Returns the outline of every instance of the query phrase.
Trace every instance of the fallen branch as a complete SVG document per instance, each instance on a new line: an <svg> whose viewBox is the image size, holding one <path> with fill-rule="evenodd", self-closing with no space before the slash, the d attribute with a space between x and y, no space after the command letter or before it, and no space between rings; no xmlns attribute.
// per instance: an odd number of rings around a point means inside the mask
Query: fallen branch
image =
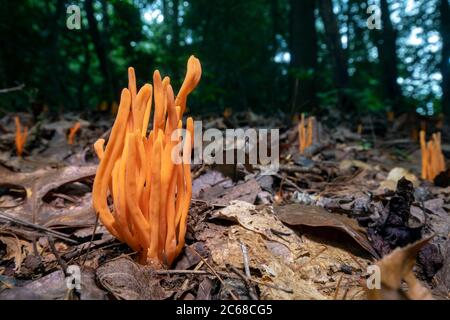
<svg viewBox="0 0 450 320"><path fill-rule="evenodd" d="M0 218L9 222L27 227L46 233L54 235L56 237L66 241L74 244L78 244L78 242L70 238L65 234L45 227L15 218L9 216L3 213L0 213Z"/></svg>
<svg viewBox="0 0 450 320"><path fill-rule="evenodd" d="M18 91L22 90L25 86L25 84L21 84L19 85L14 87L8 88L0 89L0 94L4 93L15 92L13 91Z"/></svg>

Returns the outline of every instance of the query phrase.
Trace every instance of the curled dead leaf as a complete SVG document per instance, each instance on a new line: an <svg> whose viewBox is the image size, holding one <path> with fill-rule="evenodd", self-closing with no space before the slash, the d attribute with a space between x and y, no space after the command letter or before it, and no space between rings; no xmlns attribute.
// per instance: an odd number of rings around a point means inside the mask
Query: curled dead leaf
<svg viewBox="0 0 450 320"><path fill-rule="evenodd" d="M372 300L383 300L387 299L392 300L401 300L405 299L418 300L426 300L433 299L430 291L420 283L420 282L415 276L412 270L416 261L416 257L422 247L430 241L432 236L418 241L405 247L396 249L375 264L379 267L381 282L381 288L368 289L368 297ZM405 281L408 286L408 291L405 292L401 289L402 281Z"/></svg>
<svg viewBox="0 0 450 320"><path fill-rule="evenodd" d="M282 222L291 226L307 226L317 228L331 228L339 230L346 233L364 249L374 257L378 257L378 254L377 254L368 240L364 229L360 227L356 221L343 215L329 213L329 212L322 208L317 206L310 206L299 204L291 204L274 208L278 217Z"/></svg>

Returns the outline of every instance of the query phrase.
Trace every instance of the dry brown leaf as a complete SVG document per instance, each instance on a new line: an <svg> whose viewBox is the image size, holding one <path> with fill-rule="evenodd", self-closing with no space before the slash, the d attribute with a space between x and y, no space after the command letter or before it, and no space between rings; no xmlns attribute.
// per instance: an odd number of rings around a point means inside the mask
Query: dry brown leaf
<svg viewBox="0 0 450 320"><path fill-rule="evenodd" d="M373 256L378 258L378 254L377 254L368 240L364 229L360 227L356 221L343 215L336 214L332 214L320 207L316 206L310 206L299 204L291 204L283 206L276 207L275 210L279 219L283 222L291 226L306 226L318 228L324 227L337 229L346 233L359 244L359 245Z"/></svg>
<svg viewBox="0 0 450 320"><path fill-rule="evenodd" d="M269 207L258 208L245 202L237 201L213 214L214 217L231 220L240 223L227 228L227 233L209 231L207 227L197 236L204 240L210 252L213 264L219 270L228 264L239 270L243 270L243 256L240 244L244 243L248 249L249 266L251 270L258 270L258 277L252 272L252 276L261 281L279 287L275 288L258 284L261 299L333 299L337 278L343 273L339 272L340 266L347 265L353 270L361 270L361 266L367 265L370 261L359 258L357 263L351 254L343 249L325 245L307 237L300 237L282 223L273 213ZM348 288L347 296L357 300L363 298L364 294L361 284L356 280L357 274L347 277L343 284ZM289 292L282 289L293 290Z"/></svg>
<svg viewBox="0 0 450 320"><path fill-rule="evenodd" d="M65 184L83 179L95 175L97 165L93 165L84 167L70 166L58 169L40 169L31 173L17 173L2 169L0 173L2 177L0 185L9 187L16 186L24 188L26 192L26 199L23 204L13 208L2 209L2 212L7 214L11 217L46 226L60 225L69 226L80 226L93 224L95 220L95 216L90 199L90 195L83 197L80 205L58 210L50 210L49 206L42 201L42 198L49 192Z"/></svg>
<svg viewBox="0 0 450 320"><path fill-rule="evenodd" d="M66 283L66 277L62 271L58 270L36 280L27 283L23 286L18 286L5 290L0 293L0 300L66 300L69 290ZM91 269L85 268L81 271L81 290L79 290L80 298L82 300L106 300L106 292L100 289L95 282L95 274Z"/></svg>
<svg viewBox="0 0 450 320"><path fill-rule="evenodd" d="M160 280L151 272L155 270L149 266L141 266L126 258L121 258L109 262L99 267L96 272L97 278L104 288L106 289L118 299L131 300L159 300L166 299L171 296L172 292L164 290L160 284Z"/></svg>
<svg viewBox="0 0 450 320"><path fill-rule="evenodd" d="M258 194L262 191L260 186L255 179L249 179L248 181L237 183L239 184L234 185L231 179L226 177L217 171L211 171L194 180L193 185L193 197L196 198L212 202L215 204L226 205L230 204L230 201L236 200L245 201L249 203L254 203Z"/></svg>
<svg viewBox="0 0 450 320"><path fill-rule="evenodd" d="M430 241L432 237L428 237L402 248L398 248L376 263L380 269L381 283L381 289L368 289L368 293L369 299L375 300L394 299L402 299L406 298L411 299L432 299L431 292L419 282L412 271L416 261L416 257L422 247ZM402 279L408 284L409 290L406 292L401 291Z"/></svg>
<svg viewBox="0 0 450 320"><path fill-rule="evenodd" d="M21 240L13 234L6 236L0 236L0 241L6 245L6 255L2 257L2 260L9 260L13 259L15 264L14 270L19 273L23 261L28 254L28 253L32 252L32 247L30 243L26 241Z"/></svg>

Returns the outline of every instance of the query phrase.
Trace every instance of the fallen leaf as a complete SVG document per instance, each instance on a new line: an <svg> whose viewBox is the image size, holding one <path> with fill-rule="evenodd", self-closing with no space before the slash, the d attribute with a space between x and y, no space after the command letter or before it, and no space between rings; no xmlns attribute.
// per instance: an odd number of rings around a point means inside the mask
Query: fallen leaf
<svg viewBox="0 0 450 320"><path fill-rule="evenodd" d="M418 187L419 183L419 181L416 176L406 169L399 167L395 167L397 168L393 168L389 173L388 176L385 180L380 183L380 188L384 188L389 190L394 191L396 190L398 181L404 177L406 179L412 182L415 187Z"/></svg>
<svg viewBox="0 0 450 320"><path fill-rule="evenodd" d="M332 214L320 207L314 206L310 206L299 204L292 204L278 207L274 208L279 219L283 222L291 226L307 226L317 228L325 228L325 227L339 230L347 234L359 244L359 245L373 256L378 258L378 255L368 240L364 229L360 227L356 221L343 215L336 214Z"/></svg>
<svg viewBox="0 0 450 320"><path fill-rule="evenodd" d="M197 295L195 299L198 300L211 300L213 285L213 281L210 279L205 277L200 283L197 291Z"/></svg>
<svg viewBox="0 0 450 320"><path fill-rule="evenodd" d="M249 265L252 277L275 287L267 286L257 283L261 299L333 299L334 290L339 273L340 266L344 264L349 266L354 270L361 270L361 266L367 265L369 260L362 258L358 258L358 263L350 253L339 247L326 246L319 242L306 236L301 238L294 232L283 224L273 212L271 207L258 207L242 201L235 201L229 206L219 210L211 215L216 219L225 219L239 223L226 228L218 229L211 223L199 233L197 239L203 239L210 252L211 262L219 271L227 264L239 270L243 270L243 254L241 248L241 243L245 244L248 250ZM358 281L352 281L344 284L350 289L348 293L356 299L362 299L365 293ZM247 290L240 280L240 285L233 289L238 292Z"/></svg>
<svg viewBox="0 0 450 320"><path fill-rule="evenodd" d="M173 293L161 288L160 279L153 274L154 269L149 266L141 266L126 258L121 258L109 262L99 267L96 272L97 278L103 287L118 299L129 300L160 300L169 298Z"/></svg>
<svg viewBox="0 0 450 320"><path fill-rule="evenodd" d="M23 204L12 208L2 209L1 212L7 214L12 217L29 222L47 226L61 225L66 226L83 226L93 224L95 220L95 216L91 202L90 195L85 195L80 205L73 205L68 208L57 210L43 202L42 199L51 191L65 184L77 181L95 175L97 166L93 165L81 167L71 166L58 169L40 169L31 173L15 173L0 167L0 173L2 177L0 182L0 186L12 187L10 186L22 187L26 192L26 198Z"/></svg>
<svg viewBox="0 0 450 320"><path fill-rule="evenodd" d="M15 267L14 268L15 272L19 273L22 263L27 255L32 252L32 248L30 243L22 240L17 237L13 234L9 235L9 232L8 235L3 234L3 236L0 236L0 243L3 243L6 247L6 253L2 258L1 256L2 260L14 260Z"/></svg>
<svg viewBox="0 0 450 320"><path fill-rule="evenodd" d="M405 297L414 300L418 299L423 300L432 298L431 292L422 285L416 278L412 270L415 264L417 256L422 247L428 243L432 237L429 237L418 241L405 247L396 249L376 263L380 270L381 282L381 288L377 289L368 289L368 293L369 299L375 300L394 299L402 299ZM401 289L402 279L408 284L409 288L407 292L402 291Z"/></svg>
<svg viewBox="0 0 450 320"><path fill-rule="evenodd" d="M254 203L258 195L262 191L258 182L252 178L246 181L234 184L230 178L226 177L220 172L214 170L205 174L194 180L193 185L193 198L209 201L215 204L224 205L228 205L230 201L237 200L245 201L249 203Z"/></svg>
<svg viewBox="0 0 450 320"><path fill-rule="evenodd" d="M0 293L0 300L65 300L69 289L67 287L66 278L63 272L59 270L49 274L41 278L21 286L17 286L11 289L7 289ZM81 288L79 291L81 300L102 300L106 299L106 292L102 290L96 285L93 271L85 268L81 274Z"/></svg>

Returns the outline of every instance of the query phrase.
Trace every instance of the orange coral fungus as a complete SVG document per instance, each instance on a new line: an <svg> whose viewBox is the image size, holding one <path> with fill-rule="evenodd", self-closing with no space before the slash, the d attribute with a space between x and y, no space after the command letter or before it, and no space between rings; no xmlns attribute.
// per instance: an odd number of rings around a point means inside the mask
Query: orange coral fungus
<svg viewBox="0 0 450 320"><path fill-rule="evenodd" d="M81 126L80 122L76 122L73 127L72 126L69 130L69 133L67 138L68 144L72 145L74 142L75 136L77 132L80 128Z"/></svg>
<svg viewBox="0 0 450 320"><path fill-rule="evenodd" d="M159 71L153 73L153 86L147 83L137 92L134 68L128 68L129 85L122 92L117 116L112 128L108 144L104 150L105 139L98 139L94 146L100 161L93 187L93 205L102 222L111 233L139 253L139 263L156 260L169 266L183 248L187 224L187 218L192 192L192 185L190 169L190 163L194 126L192 118L187 119L185 137L181 133L183 112L186 108L187 95L197 86L201 76L201 66L199 60L192 56L188 60L186 77L175 99L169 77L161 78ZM154 99L153 129L147 134L152 105L152 95ZM114 210L110 212L108 194L114 204ZM173 153L179 155L179 159L174 159Z"/></svg>
<svg viewBox="0 0 450 320"><path fill-rule="evenodd" d="M362 135L363 131L363 127L362 123L359 123L357 127L357 134Z"/></svg>
<svg viewBox="0 0 450 320"><path fill-rule="evenodd" d="M395 115L393 111L388 111L387 114L387 118L388 122L393 122L395 118Z"/></svg>
<svg viewBox="0 0 450 320"><path fill-rule="evenodd" d="M436 133L432 135L432 139L426 143L425 131L421 130L420 133L421 155L422 156L421 175L422 179L433 181L436 176L441 172L446 170L446 165L444 156L441 150L441 133Z"/></svg>
<svg viewBox="0 0 450 320"><path fill-rule="evenodd" d="M28 132L28 128L24 126L24 129L22 133L20 118L16 116L15 119L15 124L16 128L15 135L15 139L16 151L18 156L21 157L24 149L24 145L26 141Z"/></svg>
<svg viewBox="0 0 450 320"><path fill-rule="evenodd" d="M308 147L312 145L313 141L314 118L315 117L309 117L308 120L307 129L305 126L305 117L302 113L300 122L298 126L299 144L299 150L303 155L304 150Z"/></svg>

